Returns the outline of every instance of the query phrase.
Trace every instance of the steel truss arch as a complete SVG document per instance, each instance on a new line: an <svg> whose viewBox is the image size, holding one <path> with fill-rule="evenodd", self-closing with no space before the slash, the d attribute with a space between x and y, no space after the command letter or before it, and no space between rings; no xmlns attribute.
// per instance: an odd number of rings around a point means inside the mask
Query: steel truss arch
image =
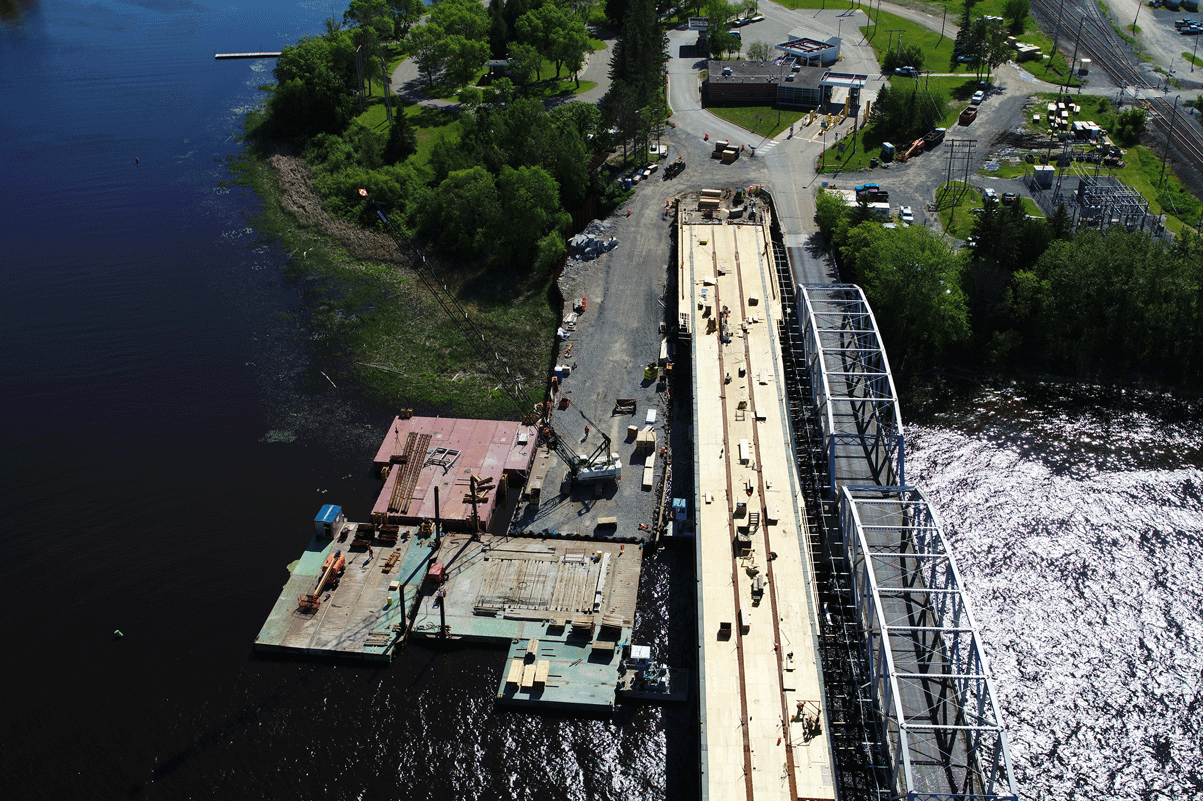
<svg viewBox="0 0 1203 801"><path fill-rule="evenodd" d="M845 558L860 625L868 640L869 676L878 710L885 722L895 797L916 801L944 799L1013 801L1017 798L1005 732L996 707L996 694L970 609L962 593L959 572L945 543L939 518L919 489L912 487L843 486L840 498L840 522L844 537Z"/></svg>
<svg viewBox="0 0 1203 801"><path fill-rule="evenodd" d="M844 484L905 485L905 447L900 409L886 353L871 309L860 286L843 284L802 284L801 289L804 356L810 377L811 401L819 411L828 462L829 496L836 497Z"/></svg>

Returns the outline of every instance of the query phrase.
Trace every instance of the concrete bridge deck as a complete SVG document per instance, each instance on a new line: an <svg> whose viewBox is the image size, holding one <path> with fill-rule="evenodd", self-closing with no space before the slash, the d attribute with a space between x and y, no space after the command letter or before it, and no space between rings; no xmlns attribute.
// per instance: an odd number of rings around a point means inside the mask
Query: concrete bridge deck
<svg viewBox="0 0 1203 801"><path fill-rule="evenodd" d="M817 645L817 615L804 512L793 453L777 328L781 314L775 267L762 207L757 222L712 222L689 212L686 198L679 221L679 306L683 328L691 333L695 458L695 510L701 678L703 799L835 799L835 788Z"/></svg>

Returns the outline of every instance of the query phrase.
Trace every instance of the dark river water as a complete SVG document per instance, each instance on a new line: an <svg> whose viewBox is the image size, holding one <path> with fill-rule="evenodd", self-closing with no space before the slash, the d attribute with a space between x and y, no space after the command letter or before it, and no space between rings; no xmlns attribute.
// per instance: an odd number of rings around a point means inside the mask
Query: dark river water
<svg viewBox="0 0 1203 801"><path fill-rule="evenodd" d="M387 669L256 659L249 649L323 503L341 503L354 519L366 517L378 486L368 465L392 411L367 406L326 383L293 319L299 295L281 276L291 256L247 227L256 199L224 184L242 113L259 101L271 62L214 62L213 53L277 49L313 32L342 6L257 0L236 5L166 0L4 2L0 24L0 427L6 676L0 745L6 799L137 799L645 799L694 797L697 785L691 711L638 708L602 721L510 714L491 707L503 660L501 651L408 649ZM951 530L995 667L1024 798L1054 801L1082 798L1159 799L1200 797L1202 594L1199 409L1151 396L1098 396L1030 388L978 394L929 414L911 428L910 474L935 500ZM690 556L666 551L647 563L636 634L672 663L690 664Z"/></svg>
<svg viewBox="0 0 1203 801"><path fill-rule="evenodd" d="M328 3L71 0L4 4L0 32L0 293L4 590L5 686L0 745L5 799L185 799L660 798L696 786L696 747L668 735L673 714L646 707L599 721L498 713L492 709L504 652L408 650L388 669L258 660L250 645L311 533L311 519L323 502L341 503L354 519L365 519L378 487L369 462L392 414L343 396L323 379L291 317L299 295L281 276L289 255L247 227L256 200L241 188L223 188L242 113L260 100L271 61L214 62L214 52L274 50L321 29L322 18L343 8ZM666 626L670 589L688 574L682 557L669 553L651 562L638 632L662 654L683 662L692 652Z"/></svg>

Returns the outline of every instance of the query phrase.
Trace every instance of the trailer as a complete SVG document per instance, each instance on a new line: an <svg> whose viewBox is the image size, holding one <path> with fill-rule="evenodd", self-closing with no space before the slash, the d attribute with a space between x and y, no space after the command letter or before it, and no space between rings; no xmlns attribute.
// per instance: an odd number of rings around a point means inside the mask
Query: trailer
<svg viewBox="0 0 1203 801"><path fill-rule="evenodd" d="M968 126L973 122L977 115L978 111L978 107L974 106L969 106L959 114L958 123L963 126Z"/></svg>

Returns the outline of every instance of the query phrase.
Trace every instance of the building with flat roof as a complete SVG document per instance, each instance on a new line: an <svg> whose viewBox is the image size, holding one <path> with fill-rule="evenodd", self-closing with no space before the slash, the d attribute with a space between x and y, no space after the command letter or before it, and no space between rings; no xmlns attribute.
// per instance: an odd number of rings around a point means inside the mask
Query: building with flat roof
<svg viewBox="0 0 1203 801"><path fill-rule="evenodd" d="M814 39L799 34L800 28L790 32L790 38L785 42L775 45L775 49L794 57L801 63L810 66L829 66L839 61L842 41L840 37L832 36L825 40Z"/></svg>
<svg viewBox="0 0 1203 801"><path fill-rule="evenodd" d="M707 103L713 105L760 104L768 103L801 108L820 108L832 104L843 105L846 99L851 99L851 107L859 106L861 91L869 79L867 75L831 72L820 67L799 65L793 56L779 58L770 62L746 61L708 61L708 78L706 84Z"/></svg>

